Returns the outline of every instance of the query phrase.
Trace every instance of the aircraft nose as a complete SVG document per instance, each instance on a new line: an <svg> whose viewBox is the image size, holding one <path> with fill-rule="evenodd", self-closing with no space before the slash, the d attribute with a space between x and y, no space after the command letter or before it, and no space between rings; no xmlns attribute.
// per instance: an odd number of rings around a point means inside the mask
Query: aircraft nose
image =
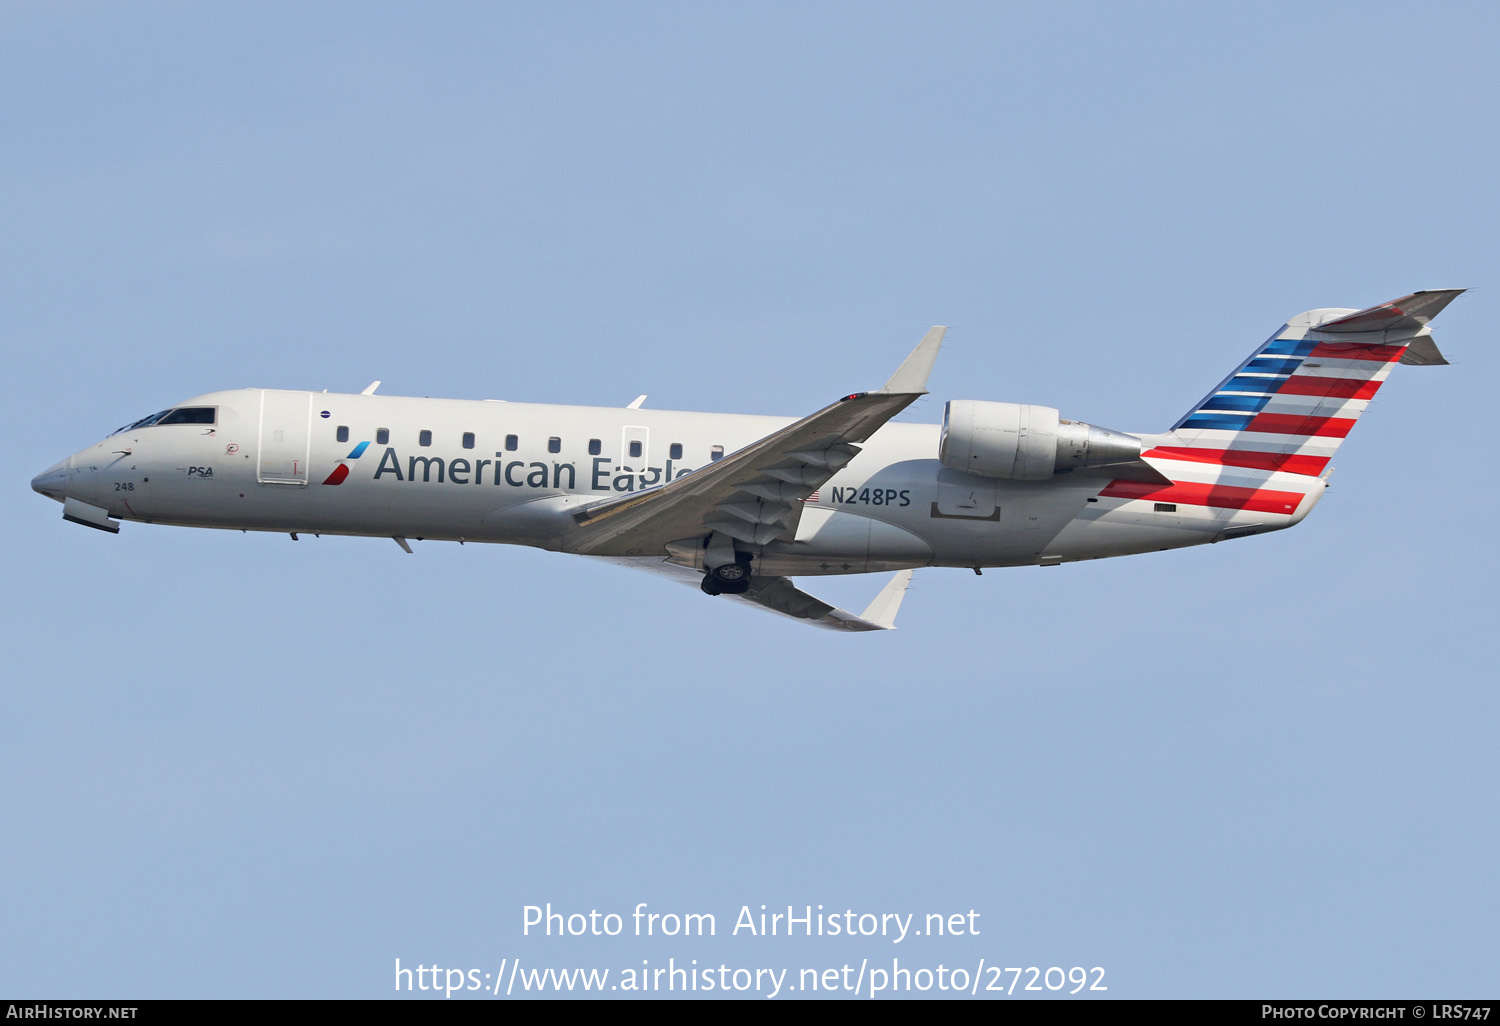
<svg viewBox="0 0 1500 1026"><path fill-rule="evenodd" d="M61 501L65 499L69 475L67 461L63 461L54 465L32 479L31 485L34 491L54 499Z"/></svg>

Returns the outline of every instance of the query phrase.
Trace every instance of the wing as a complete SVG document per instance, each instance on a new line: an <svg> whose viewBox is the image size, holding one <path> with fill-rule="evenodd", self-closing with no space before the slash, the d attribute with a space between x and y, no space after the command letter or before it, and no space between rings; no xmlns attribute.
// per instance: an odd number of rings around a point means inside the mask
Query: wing
<svg viewBox="0 0 1500 1026"><path fill-rule="evenodd" d="M896 572L871 604L859 616L832 606L798 589L785 577L754 577L749 591L733 597L753 603L773 612L808 621L813 625L825 629L858 632L895 629L894 619L914 573L908 569Z"/></svg>
<svg viewBox="0 0 1500 1026"><path fill-rule="evenodd" d="M668 543L717 532L754 546L794 536L804 500L854 458L862 441L925 393L925 384L947 328L933 327L881 390L852 394L696 472L667 484L588 505L572 514L574 523L563 540L564 549L574 553L613 555L664 552Z"/></svg>
<svg viewBox="0 0 1500 1026"><path fill-rule="evenodd" d="M846 632L861 632L896 629L894 622L913 575L912 569L895 572L873 601L858 615L819 600L797 588L789 578L756 576L747 592L729 597L755 605L764 610L801 621L815 627ZM652 558L633 557L612 560L636 569L647 570L696 587L702 578L700 572Z"/></svg>

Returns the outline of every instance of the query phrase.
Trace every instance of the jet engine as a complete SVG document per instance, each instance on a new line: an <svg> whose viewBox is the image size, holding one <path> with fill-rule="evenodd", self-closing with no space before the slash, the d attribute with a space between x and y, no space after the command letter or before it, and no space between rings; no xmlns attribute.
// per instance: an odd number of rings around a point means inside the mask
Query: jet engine
<svg viewBox="0 0 1500 1026"><path fill-rule="evenodd" d="M1138 459L1142 450L1141 440L1135 436L1083 423L1060 419L1058 410L1042 406L954 399L946 404L939 453L940 462L948 467L988 477L1035 481L1047 479L1058 473L1131 463Z"/></svg>

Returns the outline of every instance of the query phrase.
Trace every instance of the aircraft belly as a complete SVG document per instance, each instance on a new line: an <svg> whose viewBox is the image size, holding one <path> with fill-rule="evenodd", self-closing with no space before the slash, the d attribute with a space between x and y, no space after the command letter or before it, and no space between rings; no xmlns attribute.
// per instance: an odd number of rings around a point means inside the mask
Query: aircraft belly
<svg viewBox="0 0 1500 1026"><path fill-rule="evenodd" d="M162 509L161 522L210 526L374 536L401 535L415 537L538 544L538 533L533 521L518 526L507 521L509 511L536 505L533 495L496 494L495 489L440 485L404 487L393 483L357 482L351 479L334 488L315 483L307 486L271 485L226 480L218 490L227 502L213 509L178 501Z"/></svg>
<svg viewBox="0 0 1500 1026"><path fill-rule="evenodd" d="M802 512L795 538L790 542L774 542L762 547L757 565L760 572L782 575L806 575L860 573L910 568L930 565L934 555L932 547L915 533L885 521L853 513L816 506L808 506Z"/></svg>
<svg viewBox="0 0 1500 1026"><path fill-rule="evenodd" d="M1053 538L1047 548L1043 562L1061 562L1141 553L1195 545L1212 541L1218 532L1177 519L1153 524L1128 518L1088 520L1080 518L1069 524Z"/></svg>
<svg viewBox="0 0 1500 1026"><path fill-rule="evenodd" d="M929 523L924 532L937 552L936 565L981 567L1031 565L1043 562L1057 536L1066 529L1088 497L1102 485L1097 479L1074 479L1031 482L989 480L982 487L974 475L948 471L937 481L936 494L929 508Z"/></svg>
<svg viewBox="0 0 1500 1026"><path fill-rule="evenodd" d="M526 524L519 529L507 519L513 511L537 505L533 496L497 495L494 490L459 486L412 487L367 485L350 495L326 498L315 493L305 513L334 528L375 535L403 534L414 537L462 539L480 541L531 543L537 532Z"/></svg>
<svg viewBox="0 0 1500 1026"><path fill-rule="evenodd" d="M1286 516L1206 507L1184 506L1172 511L1157 511L1154 504L1135 502L1109 507L1102 503L1087 510L1072 521L1047 546L1045 562L1057 562L1143 553L1208 543L1238 536L1281 529L1292 524Z"/></svg>

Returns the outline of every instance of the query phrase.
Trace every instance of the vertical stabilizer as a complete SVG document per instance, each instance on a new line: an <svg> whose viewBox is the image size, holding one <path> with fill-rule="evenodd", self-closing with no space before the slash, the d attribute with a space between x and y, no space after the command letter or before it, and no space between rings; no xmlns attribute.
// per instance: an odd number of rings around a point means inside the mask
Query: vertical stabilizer
<svg viewBox="0 0 1500 1026"><path fill-rule="evenodd" d="M1431 337L1428 321L1464 290L1427 290L1364 310L1316 309L1294 317L1172 427L1170 434L1145 455L1304 475L1319 476L1398 362L1419 365L1447 363Z"/></svg>

